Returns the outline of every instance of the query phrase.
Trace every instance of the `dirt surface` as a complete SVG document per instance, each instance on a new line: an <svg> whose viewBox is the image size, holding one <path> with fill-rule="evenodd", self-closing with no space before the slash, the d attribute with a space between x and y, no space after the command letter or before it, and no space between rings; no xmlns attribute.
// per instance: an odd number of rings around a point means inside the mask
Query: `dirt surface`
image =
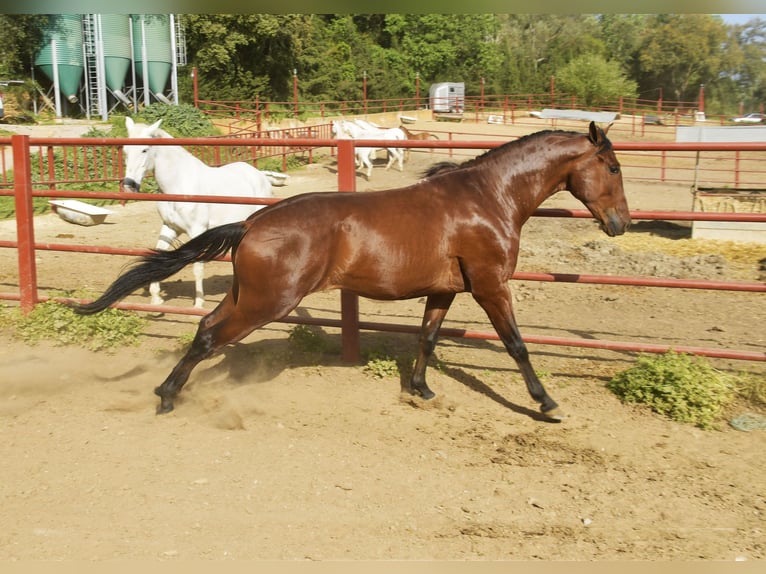
<svg viewBox="0 0 766 574"><path fill-rule="evenodd" d="M288 342L289 324L270 325L197 368L170 415L156 416L153 390L179 358L179 336L193 332L197 317L152 315L143 344L109 354L43 344L29 348L0 331L0 458L0 560L116 559L437 560L766 560L766 480L763 462L766 431L741 432L724 425L716 432L671 422L640 407L624 405L603 387L613 374L633 364L635 354L530 344L533 364L550 392L569 416L563 424L541 422L512 361L496 341L443 338L428 380L438 397L429 403L399 394L399 376L375 377L361 366L342 363L338 330L320 329L325 352L311 352ZM762 351L766 342L766 311L762 294L525 282L513 282L521 333ZM525 229L519 271L549 271L757 281L757 256L730 259L721 245L691 241L686 226L638 221L625 238L609 239L590 220L532 219ZM154 206L147 202L118 207L102 226L73 226L51 214L36 218L36 241L150 247L160 227ZM125 264L126 258L41 251L37 263L41 291L82 287L101 292ZM626 190L633 209L690 209L691 198L687 188L627 182ZM356 178L359 192L411 183L439 155L414 151L403 173L382 170L382 156L370 182ZM405 372L415 353L415 335L364 332L362 353L401 358ZM362 319L419 325L423 301L385 303L362 300ZM330 159L294 174L278 195L336 188L335 163ZM460 295L444 326L489 331L487 319L468 295ZM303 316L338 318L337 292L309 296L296 313ZM206 267L207 308L221 298L228 284L229 264L215 263ZM169 305L191 306L191 269L164 285ZM0 283L6 292L18 283L14 250L0 250ZM714 360L718 367L766 375L762 363ZM545 207L579 207L570 196L558 193ZM0 240L13 238L14 222L0 222ZM686 242L697 250L680 257L670 247ZM129 300L148 303L148 293L137 292Z"/></svg>

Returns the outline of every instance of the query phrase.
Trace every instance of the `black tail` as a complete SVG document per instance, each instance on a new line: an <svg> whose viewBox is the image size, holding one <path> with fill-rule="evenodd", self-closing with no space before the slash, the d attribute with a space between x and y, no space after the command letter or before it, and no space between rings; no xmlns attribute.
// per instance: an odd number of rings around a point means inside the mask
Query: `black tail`
<svg viewBox="0 0 766 574"><path fill-rule="evenodd" d="M79 314L93 314L104 310L112 304L128 295L136 289L153 282L166 279L192 263L210 261L225 254L230 249L235 250L247 230L246 222L237 222L219 226L208 230L174 250L166 251L156 250L140 259L130 268L119 276L97 300L86 304L72 304L73 310Z"/></svg>

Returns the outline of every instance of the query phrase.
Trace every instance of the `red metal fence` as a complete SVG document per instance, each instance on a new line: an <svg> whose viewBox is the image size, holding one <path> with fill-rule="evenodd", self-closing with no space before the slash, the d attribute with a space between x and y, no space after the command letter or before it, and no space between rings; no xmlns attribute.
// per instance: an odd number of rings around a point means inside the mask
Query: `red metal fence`
<svg viewBox="0 0 766 574"><path fill-rule="evenodd" d="M33 198L85 198L152 201L158 200L244 203L241 197L193 196L65 191L49 188L35 191L32 179L32 165L39 159L33 158L32 150L75 145L89 147L118 146L129 143L133 144L211 146L224 148L242 146L242 140L235 138L207 140L177 138L173 140L151 139L140 140L31 138L27 136L12 136L14 185L12 190L0 190L0 195L15 196L17 237L16 241L0 241L0 247L16 249L18 253L19 292L0 293L0 299L19 301L23 310L28 311L38 302L48 299L38 294L35 250L131 255L142 254L143 250L61 244L43 244L35 242ZM732 282L593 275L518 272L513 279L525 280L693 289L724 290L758 293L766 293L766 284L757 282ZM247 146L254 149L264 146L279 146L298 149L329 148L337 150L338 168L338 192L355 192L356 175L354 157L354 145L384 147L391 143L383 140L345 140L294 138L280 139L262 138L248 140ZM355 360L359 357L359 330L416 332L418 327L360 321L357 298L344 292L341 296L341 320L289 318L285 322L314 324L341 328L344 359ZM741 144L614 143L615 150L626 152L660 151L669 153L682 152L766 152L766 142ZM670 347L656 344L538 336L529 336L524 339L532 343L644 352L666 352ZM766 214L632 211L632 217L637 220L734 221L766 223ZM726 349L673 346L674 350L713 357L766 362L766 353ZM397 145L414 148L463 149L488 149L500 144L496 141L405 141ZM494 332L457 329L443 329L442 334L447 336L486 339L496 339ZM592 218L591 214L585 210L538 209L537 216ZM205 310L161 307L165 313L206 314ZM148 305L121 303L120 308L157 312L158 308ZM275 200L251 200L247 203L269 203Z"/></svg>
<svg viewBox="0 0 766 574"><path fill-rule="evenodd" d="M746 189L760 189L766 186L766 165L759 147L712 148L669 146L664 143L620 143L622 169L627 179L696 185L703 187L730 187ZM33 138L30 144L32 148L31 175L35 189L56 188L62 184L79 184L120 180L123 164L122 149L114 138L76 138L68 140ZM269 158L277 158L286 172L288 157L301 154L311 163L319 140L332 139L331 124L257 131L257 126L245 123L228 131L220 140L240 139L239 145L212 145L210 140L190 146L189 150L209 165L220 165L236 161L247 161L258 167L260 162ZM429 131L448 143L477 138L459 126L437 130L429 127ZM4 147L0 146L0 187L10 188L11 157ZM472 152L453 145L448 151L455 157L467 156ZM575 122L558 121L556 127L563 129L580 129ZM619 122L610 129L613 142L620 129L628 129ZM507 135L497 136L495 145L508 139ZM268 143L256 146L252 142L267 139ZM530 128L541 129L539 124Z"/></svg>

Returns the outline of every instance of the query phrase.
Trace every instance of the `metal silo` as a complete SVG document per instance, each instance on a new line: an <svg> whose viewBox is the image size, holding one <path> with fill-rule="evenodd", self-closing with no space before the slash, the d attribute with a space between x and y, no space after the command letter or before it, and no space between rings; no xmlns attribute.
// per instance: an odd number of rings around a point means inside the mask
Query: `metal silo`
<svg viewBox="0 0 766 574"><path fill-rule="evenodd" d="M105 79L106 86L113 92L120 92L131 63L131 45L129 16L125 14L101 14L101 26L102 30Z"/></svg>
<svg viewBox="0 0 766 574"><path fill-rule="evenodd" d="M57 102L59 92L65 96L71 103L77 102L77 96L81 78L83 73L83 39L81 19L80 15L63 14L49 15L49 23L43 30L44 43L35 60L35 64L55 85ZM57 105L57 113L60 113Z"/></svg>
<svg viewBox="0 0 766 574"><path fill-rule="evenodd" d="M174 57L171 45L171 28L169 15L143 14L139 15L132 15L133 41L133 48L136 72L155 97L163 101L167 101L163 94L170 75Z"/></svg>

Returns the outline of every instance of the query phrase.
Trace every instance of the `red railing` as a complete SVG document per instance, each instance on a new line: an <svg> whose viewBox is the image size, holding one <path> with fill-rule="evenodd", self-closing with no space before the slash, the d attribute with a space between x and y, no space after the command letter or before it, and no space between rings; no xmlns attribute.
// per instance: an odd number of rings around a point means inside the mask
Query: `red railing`
<svg viewBox="0 0 766 574"><path fill-rule="evenodd" d="M197 139L153 140L90 140L85 143L80 139L31 139L27 136L13 136L13 142L14 191L0 191L0 195L15 195L17 236L16 241L0 241L0 246L18 250L19 293L0 293L0 299L19 301L22 309L28 312L37 302L47 299L38 293L35 250L47 250L107 254L136 255L146 251L99 246L35 243L32 197L69 197L153 201L157 200L243 203L243 198L235 197L110 193L87 193L80 191L34 190L31 178L32 146L101 145L121 145L127 143L159 145L202 145ZM513 279L654 287L697 289L717 289L759 293L766 293L766 284L757 282L733 282L549 273L519 273ZM286 322L314 324L341 328L343 343L343 355L346 360L356 360L359 356L359 330L416 332L418 327L360 321L356 296L343 293L341 297L341 320L288 318ZM286 140L256 139L248 141L248 146L316 146L337 148L338 164L338 190L345 192L355 191L354 145L384 147L391 143L384 140L322 140L295 138ZM663 352L669 350L667 346L644 343L536 336L529 336L524 339L533 343L644 352ZM631 213L634 219L653 220L740 221L766 223L766 214L756 214L636 211ZM766 143L740 144L680 144L614 143L618 151L662 150L667 151L766 151ZM766 361L766 352L674 346L673 350L721 358L757 361ZM411 148L468 149L485 149L497 146L500 142L482 141L405 141L396 145ZM536 216L592 218L586 210L539 209ZM488 339L497 339L495 333L460 329L443 329L442 334L449 336ZM161 308L163 312L202 315L209 311L166 306ZM122 303L117 307L146 311L158 311L156 306ZM215 141L216 146L242 146L240 139L223 138ZM246 203L269 203L276 200L254 200Z"/></svg>

